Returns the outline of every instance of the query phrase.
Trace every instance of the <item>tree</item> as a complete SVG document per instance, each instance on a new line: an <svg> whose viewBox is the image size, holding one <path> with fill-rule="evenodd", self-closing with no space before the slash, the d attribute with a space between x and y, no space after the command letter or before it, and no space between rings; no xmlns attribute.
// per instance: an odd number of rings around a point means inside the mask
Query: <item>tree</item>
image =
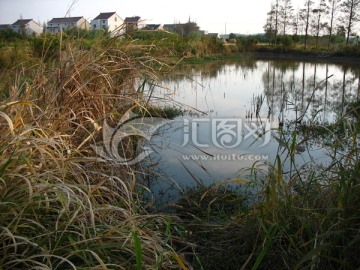
<svg viewBox="0 0 360 270"><path fill-rule="evenodd" d="M344 26L346 30L346 45L348 45L350 36L354 30L355 25L360 19L360 14L359 16L360 8L360 0L344 0L341 4L341 12L343 13L342 20Z"/></svg>
<svg viewBox="0 0 360 270"><path fill-rule="evenodd" d="M344 26L343 25L339 25L336 30L336 34L337 36L341 36L342 38L346 38L346 30Z"/></svg>
<svg viewBox="0 0 360 270"><path fill-rule="evenodd" d="M280 12L279 15L281 23L283 36L287 35L286 34L286 31L289 25L292 18L293 9L291 4L291 0L281 0Z"/></svg>
<svg viewBox="0 0 360 270"><path fill-rule="evenodd" d="M311 0L306 0L305 3L305 8L301 10L301 18L304 22L305 26L305 31L304 46L305 50L307 48L307 44L309 32L309 27L311 19L311 16L312 6L314 2Z"/></svg>
<svg viewBox="0 0 360 270"><path fill-rule="evenodd" d="M277 42L278 31L279 21L279 0L276 0L275 4L273 4L271 5L271 9L267 14L267 20L265 25L264 26L264 30L265 32L268 36L271 42L273 36L274 38L274 43L276 46Z"/></svg>
<svg viewBox="0 0 360 270"><path fill-rule="evenodd" d="M43 33L46 33L47 31L47 26L46 22L43 22L42 27L43 25Z"/></svg>
<svg viewBox="0 0 360 270"><path fill-rule="evenodd" d="M329 16L328 32L329 36L328 45L328 49L330 49L331 41L334 29L336 16L339 5L338 6L339 2L338 0L328 0L328 3L326 7L326 12Z"/></svg>
<svg viewBox="0 0 360 270"><path fill-rule="evenodd" d="M266 34L268 38L270 43L272 42L272 38L274 34L274 16L275 12L274 9L274 5L272 5L271 8L270 12L267 13L267 17L266 24L264 26L264 31Z"/></svg>
<svg viewBox="0 0 360 270"><path fill-rule="evenodd" d="M229 34L229 39L231 40L232 39L236 39L237 38L236 34L232 33Z"/></svg>
<svg viewBox="0 0 360 270"><path fill-rule="evenodd" d="M291 23L291 27L292 25L293 32L295 36L298 36L299 33L301 29L300 30L301 26L300 13L298 10L293 17Z"/></svg>
<svg viewBox="0 0 360 270"><path fill-rule="evenodd" d="M315 16L314 17L313 25L315 37L316 37L316 43L315 47L318 48L318 43L320 34L320 30L324 27L321 26L325 25L322 23L322 19L323 15L325 12L326 8L326 4L325 0L320 0L318 8L314 9L312 11Z"/></svg>

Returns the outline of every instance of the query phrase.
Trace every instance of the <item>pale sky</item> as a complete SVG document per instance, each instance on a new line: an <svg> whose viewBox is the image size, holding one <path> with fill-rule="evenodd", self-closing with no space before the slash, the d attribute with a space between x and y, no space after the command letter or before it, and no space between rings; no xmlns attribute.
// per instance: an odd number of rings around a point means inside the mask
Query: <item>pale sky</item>
<svg viewBox="0 0 360 270"><path fill-rule="evenodd" d="M240 33L245 34L262 33L266 18L266 13L270 10L271 0L225 0L212 2L208 1L182 0L177 1L165 0L126 0L77 0L70 13L71 16L83 16L90 21L101 12L107 12L116 11L119 16L123 18L138 15L148 23L171 24L175 22L187 22L190 16L192 21L196 21L202 30L224 34L226 29L227 34L232 33ZM42 23L47 21L55 17L64 17L66 14L73 0L0 0L0 24L13 24L21 15L23 19L33 19ZM294 8L299 7L299 3L302 4L305 0L293 0Z"/></svg>

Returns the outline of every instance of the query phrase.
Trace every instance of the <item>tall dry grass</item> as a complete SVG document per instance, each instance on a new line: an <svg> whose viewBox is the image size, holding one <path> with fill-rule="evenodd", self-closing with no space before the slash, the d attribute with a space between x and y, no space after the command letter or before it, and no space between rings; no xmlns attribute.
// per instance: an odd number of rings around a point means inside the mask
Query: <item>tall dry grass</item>
<svg viewBox="0 0 360 270"><path fill-rule="evenodd" d="M0 269L115 269L186 268L186 264L181 255L176 253L168 243L168 218L161 215L150 215L143 209L136 193L136 172L134 168L100 162L90 146L100 140L103 120L114 123L130 108L144 105L142 95L136 88L138 81L145 77L155 79L155 61L149 58L131 56L134 48L118 46L117 40L95 41L90 49L85 50L73 41L63 42L60 36L60 45L50 52L45 45L42 52L30 52L25 62L19 61L10 68L2 68L0 118Z"/></svg>

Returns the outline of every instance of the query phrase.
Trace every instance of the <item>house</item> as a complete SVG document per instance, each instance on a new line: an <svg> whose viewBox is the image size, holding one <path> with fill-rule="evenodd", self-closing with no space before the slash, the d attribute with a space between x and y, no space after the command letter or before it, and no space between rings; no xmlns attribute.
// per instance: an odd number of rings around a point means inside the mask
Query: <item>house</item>
<svg viewBox="0 0 360 270"><path fill-rule="evenodd" d="M208 37L209 36L217 38L221 38L220 37L219 33L208 33Z"/></svg>
<svg viewBox="0 0 360 270"><path fill-rule="evenodd" d="M30 35L33 34L41 34L43 31L43 27L32 19L20 19L11 25L11 29L16 32L18 33L22 33Z"/></svg>
<svg viewBox="0 0 360 270"><path fill-rule="evenodd" d="M113 33L117 33L118 34L123 32L122 29L124 22L122 18L114 12L108 12L104 13L101 13L95 18L91 21L91 28L94 30L98 30L103 29Z"/></svg>
<svg viewBox="0 0 360 270"><path fill-rule="evenodd" d="M228 34L222 34L221 36L220 34L220 38L225 40L230 39L230 35Z"/></svg>
<svg viewBox="0 0 360 270"><path fill-rule="evenodd" d="M0 30L6 30L11 29L11 25L9 24L0 24Z"/></svg>
<svg viewBox="0 0 360 270"><path fill-rule="evenodd" d="M90 25L88 21L83 17L65 17L63 18L54 18L47 23L47 32L54 33L62 32L64 30L74 28L85 29L89 29Z"/></svg>
<svg viewBox="0 0 360 270"><path fill-rule="evenodd" d="M164 24L163 29L166 31L174 32L183 37L186 36L188 36L195 33L202 35L206 32L205 31L201 31L200 28L196 23L189 20L187 23L166 24Z"/></svg>
<svg viewBox="0 0 360 270"><path fill-rule="evenodd" d="M163 30L171 32L175 32L175 25L173 24L164 24L163 26Z"/></svg>
<svg viewBox="0 0 360 270"><path fill-rule="evenodd" d="M130 31L134 29L140 29L144 27L143 22L141 21L139 16L134 16L132 17L126 17L124 21L125 27L126 27L126 31Z"/></svg>
<svg viewBox="0 0 360 270"><path fill-rule="evenodd" d="M143 29L143 30L154 31L163 30L163 25L159 24L146 24Z"/></svg>

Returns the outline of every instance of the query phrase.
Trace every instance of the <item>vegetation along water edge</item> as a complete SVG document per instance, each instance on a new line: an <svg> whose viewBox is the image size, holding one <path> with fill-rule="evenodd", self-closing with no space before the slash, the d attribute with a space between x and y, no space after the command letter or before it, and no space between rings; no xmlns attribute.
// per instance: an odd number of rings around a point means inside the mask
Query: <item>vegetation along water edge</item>
<svg viewBox="0 0 360 270"><path fill-rule="evenodd" d="M100 158L91 146L103 142L104 123L114 126L130 112L173 118L182 112L156 108L156 100L152 100L153 85L158 84L161 74L175 72L176 66L186 60L231 57L265 56L269 53L279 56L299 50L301 55L329 55L357 58L360 54L360 44L345 31L332 35L331 45L321 46L330 37L313 35L275 34L272 27L265 36L247 37L230 36L226 41L212 36L191 35L182 37L173 33L134 31L120 38L111 37L108 33L72 29L56 35L25 36L4 30L0 34L0 269L357 269L360 265L360 205L359 100L348 103L333 124L302 123L295 118L289 130L277 129L287 159L293 166L285 169L279 154L263 168L251 167L244 169L248 179L230 179L210 187L200 187L187 192L177 201L158 211L140 192L147 188L137 181L137 175L143 173L142 167L114 163ZM295 166L296 149L319 136L325 143L331 162L324 167L306 166L300 167ZM121 142L117 149L125 156L132 156L137 150L138 137L134 136ZM229 182L246 188L243 193L237 193L227 187ZM256 187L257 194L245 192Z"/></svg>

